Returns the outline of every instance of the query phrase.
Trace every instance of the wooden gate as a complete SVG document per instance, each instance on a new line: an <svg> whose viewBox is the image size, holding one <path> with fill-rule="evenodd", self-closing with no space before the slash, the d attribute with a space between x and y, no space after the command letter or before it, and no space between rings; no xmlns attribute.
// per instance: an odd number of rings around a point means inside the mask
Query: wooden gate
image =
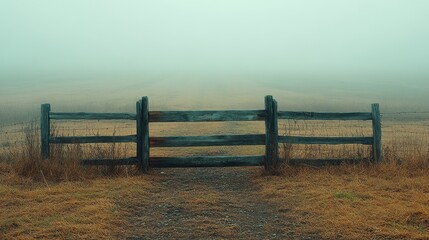
<svg viewBox="0 0 429 240"><path fill-rule="evenodd" d="M238 110L216 111L149 111L148 97L144 97L136 103L136 113L80 113L50 112L50 104L41 104L41 150L43 158L49 158L50 144L99 143L126 142L133 142L137 144L136 157L121 159L96 159L82 160L83 165L138 165L142 171L146 171L151 167L213 167L236 166L259 166L264 165L267 170L271 171L279 167L278 152L278 143L305 144L362 144L373 145L373 160L377 162L381 161L381 133L380 114L378 104L372 104L372 112L364 113L325 113L278 111L276 100L271 96L265 96L265 110ZM278 119L303 119L326 120L373 120L373 136L367 137L308 137L278 136ZM156 137L149 136L149 123L160 122L220 122L223 121L265 121L265 134L225 135L195 136ZM50 132L51 120L113 120L131 120L136 121L136 135L120 136L72 136L62 137L52 136ZM159 147L190 147L213 146L244 146L246 145L265 145L265 155L237 156L206 156L184 157L151 157L149 149Z"/></svg>

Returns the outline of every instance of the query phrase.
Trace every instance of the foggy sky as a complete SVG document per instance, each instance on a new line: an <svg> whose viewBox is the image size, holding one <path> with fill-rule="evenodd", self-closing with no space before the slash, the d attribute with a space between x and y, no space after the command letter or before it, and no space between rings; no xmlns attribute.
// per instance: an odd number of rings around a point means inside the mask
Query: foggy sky
<svg viewBox="0 0 429 240"><path fill-rule="evenodd" d="M342 0L258 1L226 0L136 1L76 0L70 1L48 0L31 1L1 0L0 5L0 106L1 118L11 107L24 106L33 109L43 102L50 102L66 109L97 106L102 110L132 110L134 101L144 95L151 97L151 103L156 108L261 108L264 94L272 94L277 98L281 107L308 110L352 109L357 110L367 109L370 102L379 102L388 109L408 108L429 110L422 102L428 102L429 82L429 1L421 0Z"/></svg>

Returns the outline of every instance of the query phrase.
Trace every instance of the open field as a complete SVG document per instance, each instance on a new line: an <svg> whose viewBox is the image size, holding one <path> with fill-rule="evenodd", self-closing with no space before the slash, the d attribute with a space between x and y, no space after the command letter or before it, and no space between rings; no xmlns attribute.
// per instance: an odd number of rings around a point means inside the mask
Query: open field
<svg viewBox="0 0 429 240"><path fill-rule="evenodd" d="M135 156L135 144L100 144L58 147L52 149L58 158L72 163L59 162L34 164L30 170L21 167L28 161L41 161L37 156L37 139L31 143L22 131L26 126L19 125L1 128L2 159L0 177L0 239L58 238L73 239L94 239L98 238L117 239L170 239L174 238L249 239L429 239L429 121L393 119L383 120L383 139L385 162L376 166L364 164L347 166L316 168L307 166L299 167L285 167L280 176L267 176L258 168L154 169L147 175L138 175L132 167L119 169L83 168L74 163L78 159L69 154L97 156L103 154L112 157ZM285 121L279 123L280 134L324 136L371 136L371 123L356 122ZM217 123L151 124L151 135L161 136L252 133L263 133L263 123L246 123L226 122ZM76 122L56 123L55 132L59 135L120 135L133 134L135 130L134 122L107 121L99 122ZM352 157L369 158L370 148L356 145L345 146L294 145L282 147L281 157ZM215 147L154 149L151 155L172 156L248 154L263 154L264 147ZM20 164L15 163L17 157L26 158ZM32 151L27 147L33 143ZM60 172L59 168L70 168Z"/></svg>

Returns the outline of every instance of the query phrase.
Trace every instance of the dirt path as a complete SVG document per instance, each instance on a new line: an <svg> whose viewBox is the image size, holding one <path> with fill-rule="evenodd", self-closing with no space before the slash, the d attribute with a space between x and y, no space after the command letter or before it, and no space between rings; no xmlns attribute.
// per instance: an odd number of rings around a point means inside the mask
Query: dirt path
<svg viewBox="0 0 429 240"><path fill-rule="evenodd" d="M251 183L252 176L260 169L250 168L197 168L195 169L174 169L154 170L154 174L162 174L161 180L151 193L151 196L135 196L131 198L127 198L127 202L120 202L121 208L125 208L128 219L126 238L131 239L264 239L312 239L312 236L294 236L294 223L285 219L279 208L263 200L256 194L258 188Z"/></svg>

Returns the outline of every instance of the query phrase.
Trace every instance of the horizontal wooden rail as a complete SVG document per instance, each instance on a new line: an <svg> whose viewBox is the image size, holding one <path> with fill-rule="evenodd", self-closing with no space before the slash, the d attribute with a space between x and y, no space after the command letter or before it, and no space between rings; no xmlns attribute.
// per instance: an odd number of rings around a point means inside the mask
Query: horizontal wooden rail
<svg viewBox="0 0 429 240"><path fill-rule="evenodd" d="M150 160L149 165L156 168L165 167L215 167L238 166L259 166L263 165L264 156L200 156L198 157L151 157Z"/></svg>
<svg viewBox="0 0 429 240"><path fill-rule="evenodd" d="M107 166L126 165L134 165L139 164L139 160L136 158L126 158L122 159L93 159L83 160L81 161L81 165L89 165L100 166L102 165Z"/></svg>
<svg viewBox="0 0 429 240"><path fill-rule="evenodd" d="M366 161L366 159L340 159L336 158L338 159L290 159L288 160L289 164L294 165L303 165L318 166L335 165L339 165L345 163L356 163L364 161Z"/></svg>
<svg viewBox="0 0 429 240"><path fill-rule="evenodd" d="M254 135L223 135L201 136L189 136L181 137L183 136L175 137L150 137L150 147L185 147L208 146L226 146L249 145L265 145L265 134L256 134Z"/></svg>
<svg viewBox="0 0 429 240"><path fill-rule="evenodd" d="M130 135L126 136L78 136L56 137L50 137L49 139L50 143L55 144L67 144L88 143L104 143L125 142L136 142L137 140L136 135Z"/></svg>
<svg viewBox="0 0 429 240"><path fill-rule="evenodd" d="M199 122L222 121L260 121L264 120L265 116L265 110L230 110L228 111L149 111L149 122Z"/></svg>
<svg viewBox="0 0 429 240"><path fill-rule="evenodd" d="M279 143L303 144L329 144L333 145L340 144L359 144L370 145L374 142L372 137L311 137L289 136L279 136Z"/></svg>
<svg viewBox="0 0 429 240"><path fill-rule="evenodd" d="M232 110L228 111L151 111L149 114L149 122L196 122L219 121L262 121L265 117L265 111L261 110ZM279 119L312 120L371 120L372 116L371 113L360 112L352 113L329 113L307 112L279 111L278 114ZM78 112L74 113L62 112L50 112L50 119L57 120L132 120L136 120L136 114L126 113L96 113Z"/></svg>
<svg viewBox="0 0 429 240"><path fill-rule="evenodd" d="M308 112L303 112L283 111L279 111L278 114L278 119L283 119L306 120L371 120L372 118L372 114L370 113L362 112L340 113L330 113Z"/></svg>
<svg viewBox="0 0 429 240"><path fill-rule="evenodd" d="M136 114L126 113L94 113L78 112L74 113L62 112L51 112L50 115L50 119L59 120L136 120Z"/></svg>

